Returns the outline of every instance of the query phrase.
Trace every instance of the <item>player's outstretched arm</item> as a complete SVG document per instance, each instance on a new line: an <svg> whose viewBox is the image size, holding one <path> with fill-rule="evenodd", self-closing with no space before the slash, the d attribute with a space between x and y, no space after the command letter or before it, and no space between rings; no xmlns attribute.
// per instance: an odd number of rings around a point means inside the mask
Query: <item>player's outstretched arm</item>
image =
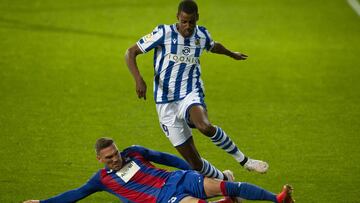
<svg viewBox="0 0 360 203"><path fill-rule="evenodd" d="M147 87L145 82L142 77L139 71L136 61L136 56L142 53L143 53L137 45L136 44L126 50L125 58L127 65L135 81L136 85L136 92L138 96L139 99L144 98L145 101L146 99L146 91Z"/></svg>
<svg viewBox="0 0 360 203"><path fill-rule="evenodd" d="M54 203L71 202L75 202L84 198L98 191L100 191L100 187L98 183L98 179L99 179L100 174L98 171L92 178L87 181L87 183L80 187L76 189L67 191L63 193L45 200L29 200L22 202L25 203Z"/></svg>
<svg viewBox="0 0 360 203"><path fill-rule="evenodd" d="M213 53L221 54L226 55L236 60L243 60L247 59L248 56L239 52L234 52L229 50L220 43L218 42L214 42L214 46L213 47L210 51Z"/></svg>

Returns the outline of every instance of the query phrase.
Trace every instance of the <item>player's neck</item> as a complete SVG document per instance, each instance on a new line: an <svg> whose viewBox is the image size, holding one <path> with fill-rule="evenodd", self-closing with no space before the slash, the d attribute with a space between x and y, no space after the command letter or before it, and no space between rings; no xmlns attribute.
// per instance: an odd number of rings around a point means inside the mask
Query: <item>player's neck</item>
<svg viewBox="0 0 360 203"><path fill-rule="evenodd" d="M186 37L179 29L179 26L177 22L175 25L175 27L177 32L181 34L180 35L184 38L190 38L192 35L193 37L193 35L195 31L195 28L193 31L190 35Z"/></svg>

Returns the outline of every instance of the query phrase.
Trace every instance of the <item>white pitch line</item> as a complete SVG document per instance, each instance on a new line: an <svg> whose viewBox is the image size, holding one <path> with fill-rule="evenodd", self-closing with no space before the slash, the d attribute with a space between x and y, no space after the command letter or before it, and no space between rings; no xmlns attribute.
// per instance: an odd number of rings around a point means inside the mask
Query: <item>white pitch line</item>
<svg viewBox="0 0 360 203"><path fill-rule="evenodd" d="M358 15L360 16L360 3L356 0L347 0L347 1L349 4Z"/></svg>

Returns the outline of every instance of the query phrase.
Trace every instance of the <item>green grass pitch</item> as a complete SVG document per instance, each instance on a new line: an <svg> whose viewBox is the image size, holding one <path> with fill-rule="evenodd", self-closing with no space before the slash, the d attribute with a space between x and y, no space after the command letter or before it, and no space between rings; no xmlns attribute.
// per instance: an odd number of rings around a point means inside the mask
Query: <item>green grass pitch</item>
<svg viewBox="0 0 360 203"><path fill-rule="evenodd" d="M201 154L219 168L233 170L238 181L245 181L257 184L274 192L278 192L284 183L291 183L295 189L295 199L300 203L359 202L360 169L360 17L351 8L345 0L319 0L315 1L295 0L279 1L257 0L238 0L212 1L198 0L200 19L198 24L206 26L214 38L230 49L248 54L248 60L239 62L223 56L205 53L201 58L203 78L206 90L206 101L212 123L221 126L227 133L248 156L269 161L270 171L265 175L250 173L239 167L233 159L197 132L193 133L195 141ZM138 64L148 86L147 101L137 100L133 80L124 62L124 51L159 24L170 24L175 22L178 1L122 0L97 1L93 0L32 1L20 0L0 0L0 202L20 202L26 199L43 199L82 185L101 166L94 157L93 144L100 135L114 137L120 148L135 144L177 154L160 129L152 95L152 53L138 56ZM117 198L105 193L97 193L80 202L117 202Z"/></svg>

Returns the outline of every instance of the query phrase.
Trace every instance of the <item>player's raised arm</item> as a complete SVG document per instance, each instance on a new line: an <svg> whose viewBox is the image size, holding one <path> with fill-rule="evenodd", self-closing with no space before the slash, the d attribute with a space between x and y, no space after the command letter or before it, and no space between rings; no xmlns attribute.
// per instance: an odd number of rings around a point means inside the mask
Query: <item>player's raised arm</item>
<svg viewBox="0 0 360 203"><path fill-rule="evenodd" d="M136 56L142 53L143 53L137 45L136 44L126 50L125 59L129 70L134 78L136 85L136 92L138 96L139 99L144 98L145 101L146 99L146 91L147 87L145 82L142 77L139 71L136 61Z"/></svg>
<svg viewBox="0 0 360 203"><path fill-rule="evenodd" d="M243 60L247 59L248 56L239 52L234 52L229 50L220 43L218 42L214 42L214 45L210 51L213 53L221 54L226 55L236 60Z"/></svg>

